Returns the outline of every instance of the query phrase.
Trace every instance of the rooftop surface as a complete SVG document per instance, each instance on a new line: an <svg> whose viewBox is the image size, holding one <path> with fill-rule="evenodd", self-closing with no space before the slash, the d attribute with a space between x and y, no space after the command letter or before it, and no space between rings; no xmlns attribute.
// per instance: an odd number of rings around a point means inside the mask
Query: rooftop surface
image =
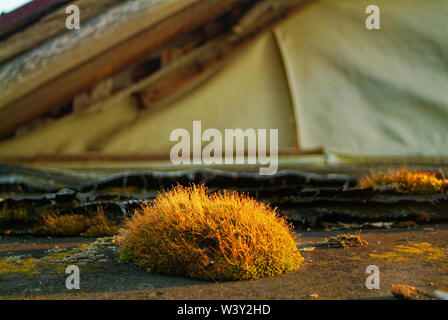
<svg viewBox="0 0 448 320"><path fill-rule="evenodd" d="M361 236L369 243L363 247L327 248L317 245L329 237L344 233L355 233L359 230L319 231L296 230L298 237L298 246L306 261L299 271L275 277L252 281L239 281L218 283L198 281L184 278L152 274L131 265L118 262L117 247L109 242L95 243L93 239L70 238L36 238L4 237L0 241L0 297L4 299L145 299L326 299L394 299L391 291L393 283L411 285L430 293L436 290L448 291L448 224L419 227L415 229L387 229L363 230ZM64 272L66 264L78 264L80 268L81 282L81 289L72 291L66 290L65 281L67 276ZM367 289L365 283L368 276L365 269L370 265L377 265L380 271L380 289ZM22 267L13 272L1 268L7 256L24 262ZM36 258L38 268L27 268L25 261L31 258Z"/></svg>

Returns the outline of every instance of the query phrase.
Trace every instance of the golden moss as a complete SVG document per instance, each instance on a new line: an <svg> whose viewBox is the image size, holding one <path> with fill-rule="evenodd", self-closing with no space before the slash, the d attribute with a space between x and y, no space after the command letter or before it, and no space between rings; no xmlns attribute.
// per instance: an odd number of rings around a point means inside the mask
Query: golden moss
<svg viewBox="0 0 448 320"><path fill-rule="evenodd" d="M427 262L444 261L448 262L448 248L438 248L432 247L430 243L424 242L412 244L408 246L401 245L395 246L393 251L383 253L379 254L370 254L370 257L374 258L385 259L390 262L394 262L414 260L425 261Z"/></svg>
<svg viewBox="0 0 448 320"><path fill-rule="evenodd" d="M30 233L36 235L65 236L101 237L108 236L112 236L118 233L118 227L112 224L106 217L102 208L98 207L97 212L90 217L75 214L69 215L60 215L57 213L49 213L43 217L40 225L30 230Z"/></svg>
<svg viewBox="0 0 448 320"><path fill-rule="evenodd" d="M23 273L31 275L38 274L40 273L40 269L37 266L38 260L33 258L23 259L13 258L8 257L0 259L0 275L10 273Z"/></svg>
<svg viewBox="0 0 448 320"><path fill-rule="evenodd" d="M29 275L41 274L42 272L49 273L56 273L61 274L65 272L65 265L59 262L64 259L80 251L86 249L79 247L72 250L56 253L52 253L48 256L41 259L31 258L23 259L19 257L8 257L0 259L0 274L15 273L21 273Z"/></svg>
<svg viewBox="0 0 448 320"><path fill-rule="evenodd" d="M234 192L208 194L204 186L186 188L179 186L170 191L157 196L153 204L144 206L126 221L120 244L122 260L133 262L146 269L156 272L175 275L182 275L205 280L229 280L252 279L279 274L286 271L297 270L303 261L293 239L290 227L276 212L267 205Z"/></svg>
<svg viewBox="0 0 448 320"><path fill-rule="evenodd" d="M91 225L86 232L80 234L81 236L86 237L109 237L118 234L118 227L113 225L106 217L102 208L98 207L97 211L97 215L91 219Z"/></svg>
<svg viewBox="0 0 448 320"><path fill-rule="evenodd" d="M21 220L19 221L26 220L28 217L28 213L26 207L22 205L17 206L17 208L13 209L11 209L7 208L6 204L4 204L0 212L0 222L4 222L12 220Z"/></svg>
<svg viewBox="0 0 448 320"><path fill-rule="evenodd" d="M25 205L21 203L8 207L5 202L0 211L0 223L24 224L23 225L29 224L33 224L42 220L42 217L47 215L49 212L53 212L54 210L52 206L48 204L40 205L36 206L30 205ZM1 233L1 227L0 230Z"/></svg>
<svg viewBox="0 0 448 320"><path fill-rule="evenodd" d="M56 213L50 213L43 217L43 221L41 225L31 230L31 233L37 235L65 236L76 236L83 232L87 230L89 222L88 218L81 215L60 215Z"/></svg>
<svg viewBox="0 0 448 320"><path fill-rule="evenodd" d="M361 179L358 183L358 188L378 188L382 186L389 186L394 189L412 194L428 195L446 192L448 191L448 180L444 177L441 179L437 178L436 174L432 172L419 171L415 170L408 170L405 166L399 170L390 170L386 173L376 173L372 172Z"/></svg>
<svg viewBox="0 0 448 320"><path fill-rule="evenodd" d="M19 256L13 257L8 257L0 258L0 275L5 274L11 274L20 273L28 275L43 274L65 274L66 267L73 264L82 265L89 264L89 269L103 269L105 261L103 256L101 255L103 261L98 261L98 246L94 243L92 244L86 244L75 247L69 250L53 248L49 250L49 254L40 259L34 258L23 258ZM85 272L86 268L83 269Z"/></svg>

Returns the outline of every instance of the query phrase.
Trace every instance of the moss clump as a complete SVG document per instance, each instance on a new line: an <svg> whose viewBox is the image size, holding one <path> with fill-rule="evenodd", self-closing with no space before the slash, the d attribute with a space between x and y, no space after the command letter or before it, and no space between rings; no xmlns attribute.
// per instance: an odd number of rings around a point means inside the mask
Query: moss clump
<svg viewBox="0 0 448 320"><path fill-rule="evenodd" d="M402 168L399 170L390 170L386 173L381 173L377 174L372 172L358 181L358 188L372 188L377 189L385 186L389 186L393 189L410 194L421 195L430 195L447 192L448 190L448 181L445 176L441 179L437 178L436 174L432 172L419 171L415 170L409 170L406 168Z"/></svg>
<svg viewBox="0 0 448 320"><path fill-rule="evenodd" d="M118 227L113 225L106 217L102 208L98 207L97 211L97 215L93 217L90 221L91 225L87 230L87 231L80 234L83 237L108 237L116 235L118 232Z"/></svg>
<svg viewBox="0 0 448 320"><path fill-rule="evenodd" d="M56 213L50 213L43 217L43 221L41 225L31 230L31 233L37 235L64 236L76 236L88 229L89 224L89 220L87 217L80 215L60 215Z"/></svg>
<svg viewBox="0 0 448 320"><path fill-rule="evenodd" d="M141 210L137 210L132 217L127 219L119 243L121 247L121 260L132 262L150 271L173 275L181 275L204 280L232 280L255 279L298 269L303 260L295 244L290 227L275 211L265 204L236 193L220 193L208 194L205 187L177 187L168 192L158 195L153 204L143 206Z"/></svg>
<svg viewBox="0 0 448 320"><path fill-rule="evenodd" d="M5 203L0 211L0 222L19 221L25 221L28 217L28 213L26 208L22 205L17 206L17 208L13 209L8 209Z"/></svg>
<svg viewBox="0 0 448 320"><path fill-rule="evenodd" d="M48 213L42 218L40 224L36 227L31 229L29 232L34 235L43 236L71 236L94 237L109 237L117 234L119 228L116 226L106 217L102 208L98 207L96 212L90 214L90 217L75 214L65 215L61 215L58 213Z"/></svg>

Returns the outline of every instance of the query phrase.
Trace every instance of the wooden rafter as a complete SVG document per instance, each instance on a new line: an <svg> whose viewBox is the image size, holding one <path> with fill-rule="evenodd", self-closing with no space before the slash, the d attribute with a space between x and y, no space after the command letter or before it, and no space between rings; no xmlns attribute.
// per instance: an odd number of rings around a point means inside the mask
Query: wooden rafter
<svg viewBox="0 0 448 320"><path fill-rule="evenodd" d="M9 34L13 33L19 29L22 28L39 20L42 16L58 7L63 5L69 2L71 0L35 0L16 9L9 13L0 16L0 38L8 37Z"/></svg>
<svg viewBox="0 0 448 320"><path fill-rule="evenodd" d="M67 16L65 12L66 7L64 6L46 15L42 13L46 13L37 11L39 22L31 26L20 32L16 32L3 41L0 50L0 63L3 63L8 60L27 50L28 50L42 43L48 39L62 32L66 31L65 20ZM80 17L82 24L89 19L95 16L110 6L118 3L120 0L78 0L73 2L73 4L78 6L82 14ZM66 4L69 0L52 0L53 6L55 1L58 4ZM0 37L9 30L6 26L0 33Z"/></svg>
<svg viewBox="0 0 448 320"><path fill-rule="evenodd" d="M23 124L59 106L105 79L113 75L147 55L157 52L177 37L206 23L228 11L244 0L231 0L227 1L211 0L195 1L189 6L175 13L159 23L143 31L97 56L49 81L37 89L11 103L0 108L0 138L10 135ZM140 82L135 86L124 91L130 93L138 93L144 105L148 107L155 105L192 82L205 72L221 64L224 60L232 55L259 33L272 27L275 23L291 14L301 7L315 0L265 0L257 3L244 15L228 34L210 42L165 67L159 72ZM124 95L122 91L116 95Z"/></svg>
<svg viewBox="0 0 448 320"><path fill-rule="evenodd" d="M170 153L144 153L122 154L85 153L87 154L62 155L48 154L44 154L32 156L12 156L0 157L0 162L7 163L23 163L25 164L47 162L75 162L79 161L100 162L108 161L115 162L137 162L160 161L170 162ZM294 149L280 150L278 154L280 157L285 156L323 155L323 147L318 147L313 149L301 150ZM244 154L245 158L248 156L247 150Z"/></svg>
<svg viewBox="0 0 448 320"><path fill-rule="evenodd" d="M175 13L159 23L141 32L99 55L49 81L40 87L20 98L0 108L0 138L10 135L22 124L51 110L70 100L74 96L92 87L101 81L117 73L141 58L159 50L177 36L195 28L227 11L233 5L242 0L230 0L226 1L216 0L205 0L195 2L182 10Z"/></svg>
<svg viewBox="0 0 448 320"><path fill-rule="evenodd" d="M294 1L265 0L258 3L247 12L233 28L233 32L219 38L212 42L207 44L181 59L176 65L165 69L151 77L145 83L146 86L139 91L139 96L141 101L145 107L150 108L154 106L193 81L206 72L218 66L237 52L245 45L257 35L264 31L269 29L275 23L291 14L300 5L311 2L298 0Z"/></svg>

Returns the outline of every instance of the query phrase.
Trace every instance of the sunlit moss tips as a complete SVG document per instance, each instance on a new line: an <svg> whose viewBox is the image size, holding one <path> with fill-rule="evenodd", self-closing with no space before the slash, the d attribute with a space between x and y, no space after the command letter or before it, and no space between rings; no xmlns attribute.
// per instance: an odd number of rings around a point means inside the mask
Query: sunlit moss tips
<svg viewBox="0 0 448 320"><path fill-rule="evenodd" d="M134 263L150 271L174 275L180 275L207 280L231 280L252 279L276 275L286 271L298 270L303 260L297 248L289 225L277 215L276 211L265 204L234 192L208 194L206 188L202 186L183 187L179 186L158 196L152 204L144 206L126 221L121 240L121 259Z"/></svg>

